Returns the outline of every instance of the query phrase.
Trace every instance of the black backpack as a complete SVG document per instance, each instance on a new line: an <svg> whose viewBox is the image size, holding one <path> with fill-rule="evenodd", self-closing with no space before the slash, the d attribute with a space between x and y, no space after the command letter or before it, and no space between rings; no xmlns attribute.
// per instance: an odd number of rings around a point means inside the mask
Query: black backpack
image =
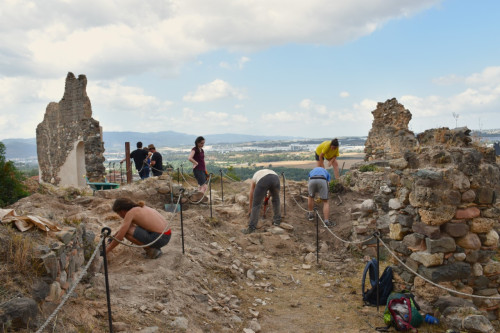
<svg viewBox="0 0 500 333"><path fill-rule="evenodd" d="M373 259L366 264L363 272L362 283L362 292L363 300L366 305L377 305L377 295L376 278L378 275L378 267L376 259ZM388 265L385 269L379 279L379 305L385 305L390 294L393 290L393 274L392 267ZM365 290L365 286L366 276L369 272L370 288L369 290Z"/></svg>

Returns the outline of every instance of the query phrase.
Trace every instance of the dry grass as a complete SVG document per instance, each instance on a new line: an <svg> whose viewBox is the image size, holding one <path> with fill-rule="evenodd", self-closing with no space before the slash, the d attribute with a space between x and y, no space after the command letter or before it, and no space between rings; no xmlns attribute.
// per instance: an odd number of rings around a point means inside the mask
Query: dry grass
<svg viewBox="0 0 500 333"><path fill-rule="evenodd" d="M28 232L22 233L11 227L0 226L1 241L0 250L0 284L5 292L3 299L9 298L7 291L17 290L21 292L29 290L32 284L34 279L41 275L41 262L35 258L34 247L37 245ZM2 296L0 289L0 297Z"/></svg>

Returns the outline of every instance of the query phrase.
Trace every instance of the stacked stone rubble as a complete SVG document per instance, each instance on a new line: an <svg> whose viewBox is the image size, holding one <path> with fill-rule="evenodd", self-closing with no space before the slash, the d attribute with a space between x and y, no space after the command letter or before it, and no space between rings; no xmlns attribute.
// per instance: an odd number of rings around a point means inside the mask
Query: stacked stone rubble
<svg viewBox="0 0 500 333"><path fill-rule="evenodd" d="M366 144L372 145L367 151L367 164L377 165L376 171L362 172L357 169L352 169L349 178L351 189L369 194L374 198L361 203L353 213L353 238L362 239L379 230L390 245L391 249L411 268L427 279L466 294L499 297L500 273L500 262L492 259L498 252L500 225L500 204L496 198L500 184L500 168L496 162L494 149L471 144L470 132L467 128L453 129L443 128L427 131L417 136L418 140L412 149L406 137L400 137L401 146L395 154L373 154L373 143L377 142L377 147L383 147L383 135L395 132L374 130L376 123L384 123L380 118L376 120ZM424 281L402 268L396 270L398 278L428 302L433 303L449 293ZM490 319L498 318L499 300L470 298L476 307L488 313ZM389 103L394 108L384 109L385 117L409 119L405 110L391 100L382 105ZM392 138L388 138L385 147L393 147L397 142ZM385 123L392 124L396 122L388 118ZM381 109L381 102L375 112Z"/></svg>
<svg viewBox="0 0 500 333"><path fill-rule="evenodd" d="M63 230L51 235L51 241L45 245L39 245L36 249L37 257L44 272L42 278L33 287L33 295L36 302L44 301L55 304L59 303L62 297L68 290L71 286L75 284L78 276L91 256L96 247L94 233L85 230L82 224L76 227L64 227Z"/></svg>
<svg viewBox="0 0 500 333"><path fill-rule="evenodd" d="M377 108L372 112L374 119L369 135L365 144L365 160L383 159L392 158L401 158L407 150L412 150L415 145L416 141L413 131L408 130L408 124L411 119L411 113L407 110L394 98L383 103L378 103Z"/></svg>

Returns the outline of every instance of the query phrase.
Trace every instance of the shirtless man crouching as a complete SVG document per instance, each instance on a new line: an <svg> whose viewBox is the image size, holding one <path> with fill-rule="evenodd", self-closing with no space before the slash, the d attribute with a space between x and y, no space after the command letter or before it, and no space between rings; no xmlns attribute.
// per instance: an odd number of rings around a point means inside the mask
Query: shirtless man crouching
<svg viewBox="0 0 500 333"><path fill-rule="evenodd" d="M167 245L171 237L171 231L165 218L157 211L144 205L144 202L141 201L137 203L127 198L119 198L115 200L112 208L123 220L120 229L113 236L119 240L125 238L135 244L140 245L148 244L156 240L162 234L160 238L153 244L144 248L147 257L151 259L156 259L162 254L161 247ZM119 244L114 238L106 248L106 253L110 252Z"/></svg>

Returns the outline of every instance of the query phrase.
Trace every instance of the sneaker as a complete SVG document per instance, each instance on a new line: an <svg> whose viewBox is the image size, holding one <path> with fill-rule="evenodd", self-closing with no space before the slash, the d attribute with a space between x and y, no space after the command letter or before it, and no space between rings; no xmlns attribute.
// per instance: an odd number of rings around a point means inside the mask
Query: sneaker
<svg viewBox="0 0 500 333"><path fill-rule="evenodd" d="M324 222L327 227L332 227L336 226L336 223L332 221L326 220Z"/></svg>
<svg viewBox="0 0 500 333"><path fill-rule="evenodd" d="M151 259L155 259L162 255L162 253L161 249L152 248L148 248L146 249L145 250L146 254L145 254L147 258Z"/></svg>
<svg viewBox="0 0 500 333"><path fill-rule="evenodd" d="M313 221L314 219L314 213L312 212L307 212L307 217L309 221Z"/></svg>
<svg viewBox="0 0 500 333"><path fill-rule="evenodd" d="M240 231L244 234L249 234L254 233L256 229L254 228L249 227L244 229L243 229Z"/></svg>
<svg viewBox="0 0 500 333"><path fill-rule="evenodd" d="M280 226L281 222L279 221L274 221L272 224L275 226Z"/></svg>

